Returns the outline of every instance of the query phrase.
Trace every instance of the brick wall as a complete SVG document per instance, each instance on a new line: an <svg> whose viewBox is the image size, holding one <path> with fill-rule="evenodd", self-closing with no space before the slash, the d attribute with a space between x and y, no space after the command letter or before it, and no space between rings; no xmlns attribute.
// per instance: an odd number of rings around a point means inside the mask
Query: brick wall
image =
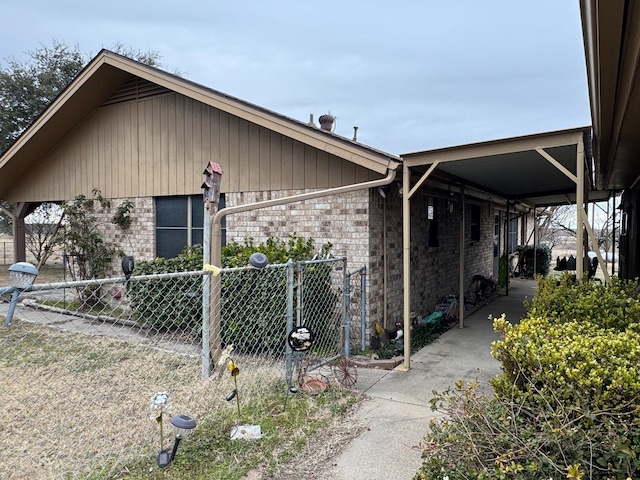
<svg viewBox="0 0 640 480"><path fill-rule="evenodd" d="M347 257L350 269L354 270L369 262L368 242L369 236L369 192L364 190L346 194L330 196L290 204L234 214L226 217L227 233L227 241L236 241L242 243L248 238L252 238L255 243L261 243L270 237L285 239L292 234L306 238L312 237L317 248L328 242L332 243L331 252L334 257ZM244 205L266 200L306 193L300 189L275 192L248 192L226 194L226 206Z"/></svg>
<svg viewBox="0 0 640 480"><path fill-rule="evenodd" d="M449 210L449 201L445 198L436 198L435 216L438 230L438 247L429 247L428 195L419 195L411 199L411 267L412 273L411 286L411 303L410 310L417 315L425 316L432 312L436 304L448 294L459 294L459 253L460 213L457 198L452 204L452 211ZM388 285L389 289L388 304L388 324L402 319L403 311L402 230L401 199L397 203L387 204L388 218ZM465 286L470 283L473 275L479 274L488 277L493 274L493 230L494 224L493 207L487 204L481 205L480 224L480 241L471 242L471 206L466 204L465 227Z"/></svg>
<svg viewBox="0 0 640 480"><path fill-rule="evenodd" d="M99 229L104 239L126 255L133 255L136 261L153 260L155 255L155 211L153 198L136 198L134 199L111 199L111 208L107 211L95 213L99 219ZM126 200L130 200L135 204L131 213L132 225L125 231L110 221L118 206ZM112 262L111 270L108 274L112 276L122 276L121 259L117 258Z"/></svg>
<svg viewBox="0 0 640 480"><path fill-rule="evenodd" d="M318 250L326 243L332 243L331 252L335 257L347 257L349 271L354 271L365 265L367 269L367 327L366 338L368 343L374 321L384 322L385 260L386 255L387 328L403 316L402 200L394 186L384 199L376 189L359 191L230 215L226 219L228 241L244 242L248 237L260 244L270 237L285 239L293 234L306 238L312 237ZM453 203L453 211L449 211L448 198L438 198L435 211L438 227L439 247L428 247L429 222L427 218L428 196L418 195L412 199L411 212L412 231L411 236L411 310L418 315L428 315L444 295L458 293L459 245L460 216L458 203ZM133 224L126 233L109 222L112 213L104 215L102 229L106 238L114 239L116 247L140 260L152 260L155 253L155 218L153 198L139 198L133 200L135 206L132 214ZM465 233L465 276L468 284L475 273L490 277L493 267L493 206L481 205L481 237L479 242L471 242L471 206L467 205ZM303 193L299 190L276 192L246 192L226 195L227 206L241 205ZM113 262L113 274L121 275L120 259ZM113 199L112 212L125 199Z"/></svg>

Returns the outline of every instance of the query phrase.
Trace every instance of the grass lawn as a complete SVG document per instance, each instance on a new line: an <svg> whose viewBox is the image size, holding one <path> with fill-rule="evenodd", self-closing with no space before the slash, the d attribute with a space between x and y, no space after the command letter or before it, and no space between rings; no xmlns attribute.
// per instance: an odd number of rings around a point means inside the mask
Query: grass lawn
<svg viewBox="0 0 640 480"><path fill-rule="evenodd" d="M11 478L18 470L24 478L104 478L241 479L254 470L267 478L305 478L304 471L331 457L338 445L359 434L358 425L349 421L350 407L359 400L356 393L335 387L317 396L300 393L289 396L284 404L286 388L281 362L251 366L247 361L237 360L242 373L238 376L241 413L239 418L235 401L224 400L233 386L233 378L225 371L221 377L202 378L198 359L184 356L110 338L88 336L16 320L10 328L0 329L0 370L6 381L0 392L0 414L6 420L0 428L3 441L3 460L0 464L0 478ZM193 434L181 444L176 462L163 471L156 467L155 458L160 449L159 428L150 409L150 398L155 392L168 390L172 396L173 412L193 415L198 424ZM258 441L230 440L231 428L239 424L259 424L264 436ZM165 449L173 443L165 440ZM170 431L167 417L165 431Z"/></svg>

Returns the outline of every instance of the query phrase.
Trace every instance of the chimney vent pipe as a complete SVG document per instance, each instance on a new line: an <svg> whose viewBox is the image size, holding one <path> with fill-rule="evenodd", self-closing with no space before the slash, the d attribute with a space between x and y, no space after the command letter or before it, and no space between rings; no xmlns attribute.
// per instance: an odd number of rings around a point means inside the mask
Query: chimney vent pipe
<svg viewBox="0 0 640 480"><path fill-rule="evenodd" d="M325 130L326 131L333 132L335 128L335 116L334 116L329 113L320 116L319 121L321 129Z"/></svg>

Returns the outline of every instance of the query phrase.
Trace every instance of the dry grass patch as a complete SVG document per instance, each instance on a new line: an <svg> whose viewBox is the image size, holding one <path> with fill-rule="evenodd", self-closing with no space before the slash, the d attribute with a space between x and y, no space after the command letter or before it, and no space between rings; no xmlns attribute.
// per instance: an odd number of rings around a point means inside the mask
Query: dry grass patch
<svg viewBox="0 0 640 480"><path fill-rule="evenodd" d="M201 420L215 415L216 411L229 408L224 399L230 384L227 378L202 380L199 360L113 339L61 332L52 328L17 321L9 328L0 329L0 368L5 381L0 393L0 411L5 422L0 423L0 436L6 441L0 466L0 478L10 478L18 471L25 478L51 478L74 477L106 464L111 473L130 460L148 456L159 444L159 430L151 415L149 401L154 392L168 390L171 394L174 413L188 413ZM273 364L243 371L244 381L249 384L243 393L247 396L266 383L276 380L280 373Z"/></svg>
<svg viewBox="0 0 640 480"><path fill-rule="evenodd" d="M156 469L155 458L160 446L159 429L150 411L150 397L158 391L170 391L174 413L188 413L196 418L198 425L195 433L181 448L180 459L171 467L170 478L242 478L250 471L260 471L263 478L287 478L303 466L310 467L329 457L336 447L359 433L359 426L352 422L335 423L356 398L351 392L335 391L316 397L299 394L289 399L286 412L282 412L285 388L284 363L239 357L235 360L241 370L238 380L242 418L238 418L235 402L226 403L225 396L235 386L228 372L203 380L199 358L162 351L130 341L61 331L51 327L16 320L9 328L0 328L0 371L5 381L0 393L0 413L5 421L0 424L0 437L4 439L3 460L0 464L0 478L29 478L48 479L71 478L166 478L167 471ZM264 439L257 443L238 443L229 441L229 429L239 423L257 423L263 425Z"/></svg>

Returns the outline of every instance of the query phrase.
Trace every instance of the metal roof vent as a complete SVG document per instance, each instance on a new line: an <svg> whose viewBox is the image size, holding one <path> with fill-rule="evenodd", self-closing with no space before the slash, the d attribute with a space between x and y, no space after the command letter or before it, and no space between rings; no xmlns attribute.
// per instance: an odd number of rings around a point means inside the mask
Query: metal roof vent
<svg viewBox="0 0 640 480"><path fill-rule="evenodd" d="M335 128L335 123L336 117L329 113L320 116L319 121L321 129L325 130L326 131L333 132Z"/></svg>

